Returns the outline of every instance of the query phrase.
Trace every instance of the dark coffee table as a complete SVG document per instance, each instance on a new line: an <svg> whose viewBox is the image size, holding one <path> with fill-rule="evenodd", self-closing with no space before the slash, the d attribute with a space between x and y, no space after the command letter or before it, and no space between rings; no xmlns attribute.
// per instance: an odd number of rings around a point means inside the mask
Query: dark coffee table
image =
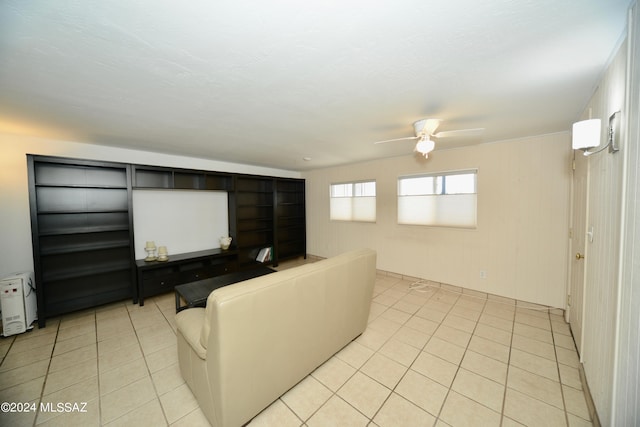
<svg viewBox="0 0 640 427"><path fill-rule="evenodd" d="M175 292L176 312L189 308L196 307L205 307L208 296L214 290L228 285L275 272L275 270L263 265L259 265L249 269L226 274L219 276L179 285L174 288ZM187 302L185 306L180 306L181 298Z"/></svg>

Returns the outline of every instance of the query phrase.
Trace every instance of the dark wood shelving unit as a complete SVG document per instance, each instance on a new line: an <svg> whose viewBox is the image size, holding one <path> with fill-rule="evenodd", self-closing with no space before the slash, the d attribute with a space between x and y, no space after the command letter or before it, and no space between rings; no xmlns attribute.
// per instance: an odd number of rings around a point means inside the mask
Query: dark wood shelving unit
<svg viewBox="0 0 640 427"><path fill-rule="evenodd" d="M37 287L39 326L44 327L47 317L132 297L135 285L135 270L133 266L133 244L130 206L131 194L129 166L122 164L32 156L28 156L31 219L35 274Z"/></svg>
<svg viewBox="0 0 640 427"><path fill-rule="evenodd" d="M274 194L273 179L268 177L244 176L236 176L235 191L229 194L229 205L230 231L238 251L238 260L240 268L254 264L257 256L261 249L274 246Z"/></svg>
<svg viewBox="0 0 640 427"><path fill-rule="evenodd" d="M155 294L173 289L174 285L255 267L257 254L264 248L272 248L271 259L264 263L276 266L280 260L298 256L306 256L305 183L303 179L285 178L165 167L28 155L29 186L34 264L37 290L39 325L44 328L46 318L82 309L129 298L135 303ZM170 190L225 191L228 196L229 235L234 239L229 251L217 249L169 256L170 262L146 262L135 259L132 202L132 191L137 190Z"/></svg>
<svg viewBox="0 0 640 427"><path fill-rule="evenodd" d="M134 189L172 189L195 190L226 191L233 191L233 174L194 170L134 165L133 168L133 183L132 185Z"/></svg>
<svg viewBox="0 0 640 427"><path fill-rule="evenodd" d="M237 252L233 250L210 249L212 250L199 251L173 255L166 261L153 261L135 260L138 272L138 288L140 305L144 305L144 298L172 290L178 285L226 274L237 270Z"/></svg>
<svg viewBox="0 0 640 427"><path fill-rule="evenodd" d="M300 256L306 257L306 226L305 203L305 184L304 180L279 178L275 180L275 197L276 201L275 208L275 225L276 259L280 260Z"/></svg>

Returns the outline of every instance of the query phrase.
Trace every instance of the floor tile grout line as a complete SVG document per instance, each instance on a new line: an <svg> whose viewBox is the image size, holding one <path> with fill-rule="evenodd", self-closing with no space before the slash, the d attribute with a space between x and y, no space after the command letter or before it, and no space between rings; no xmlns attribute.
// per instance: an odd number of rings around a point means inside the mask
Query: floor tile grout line
<svg viewBox="0 0 640 427"><path fill-rule="evenodd" d="M401 379L397 381L389 394L371 418L363 414L371 422L384 406L398 385L402 380L408 371L411 370L417 358L440 328L444 326L443 323L457 305L460 299L460 296L453 302L448 302L450 308L443 318L443 319L438 322L438 325L433 334L430 334L424 344L420 347L401 341L405 344L407 344L418 350L417 356L413 358L413 360L408 367L404 365L406 369ZM565 422L568 422L569 413L567 410L566 401L566 397L564 394L564 387L560 374L560 365L572 367L570 364L560 363L558 356L559 348L566 349L558 345L557 344L556 335L549 311L546 311L546 320L551 323L549 332L551 333L553 350L554 348L555 366L560 380L558 382L561 390L563 401L563 407L565 415ZM404 327L411 318L416 317L423 318L417 315L417 313L427 302L433 298L435 294L431 294L420 307L412 313L408 313L394 307L403 299L411 293L409 292L404 292L404 296L402 297L393 304L384 306L384 309L375 318L371 319L372 321L382 316L385 312L389 312L390 309L398 310L409 315L405 321L399 322L397 318L394 319L390 318L384 318L385 321L394 322ZM513 328L515 324L519 323L516 319L517 312L514 312L514 316L511 323L512 327L509 344L508 360L506 364L507 366L507 378L504 387L505 393L503 397L503 401L501 419L501 424L505 417L504 412L506 401L506 390L509 388L507 384L512 360L512 352L515 335L521 336L528 339L539 341L535 338L528 337L514 332ZM449 388L442 405L440 407L439 413L435 420L437 420L441 414L447 398L452 389L453 382L459 371L462 366L462 362L470 349L469 347L471 339L474 337L478 327L484 323L479 322L479 318L473 322L476 324L471 332L463 353L462 358L458 364L455 376ZM372 380L380 384L386 388L389 388L374 378L365 373L362 369L375 354L379 353L380 349L396 336L400 330L396 330L387 337L382 345L377 350L373 350L371 347L363 346L373 351L361 365L354 372L345 382L348 382L358 371ZM58 338L58 334L60 330L61 321L57 322L56 335L47 366L45 375L45 379L40 390L40 395L39 402L44 398L44 392L46 385L46 381L49 375L53 360L53 354L55 351L56 347L59 343ZM138 347L141 351L143 357L147 368L147 372L148 376L151 376L149 365L147 363L146 356L142 348L142 344L138 330L133 328L137 341ZM161 314L174 334L176 333L167 317L167 314L162 309L158 301L154 301L156 310ZM13 340L10 346L5 353L1 363L5 363L6 357L10 355L10 351L17 340ZM97 312L93 310L92 316L95 327L97 328ZM154 382L152 381L156 398L159 399L158 390ZM539 328L535 325L533 325L522 323L523 325L547 331L545 328ZM485 299L483 310L479 313L486 313L486 307L489 300ZM541 357L547 360L551 360L538 355L535 353L531 353L525 350L520 350L537 357ZM133 327L133 322L131 316L131 311L127 310L129 321ZM360 413L360 411L344 399L337 395L351 407ZM333 390L331 396L335 396L340 389L345 385L343 383L334 393ZM396 281L396 285L392 286L381 292L381 294L398 286ZM525 393L525 395L548 405L549 404ZM95 343L97 352L98 338L96 329ZM168 424L168 420L164 411L164 407L161 405L162 412ZM468 333L470 333L463 329L459 329L456 327L455 329ZM101 402L101 396L98 392L98 402ZM566 387L581 391L572 387L571 385L567 385ZM300 418L296 413L292 411L296 417L296 418L300 420ZM526 371L539 376L537 373L526 370ZM486 340L495 343L496 341L489 339ZM98 367L98 382L99 380L99 365ZM190 411L189 413L180 418L181 419L191 413ZM34 421L34 426L37 422L37 417ZM101 414L99 414L100 422L102 419ZM468 320L472 319L460 316ZM567 352L572 350L567 348ZM434 355L435 358L440 356ZM319 407L324 406L325 403ZM450 341L444 340L450 343ZM179 419L175 421L176 423Z"/></svg>
<svg viewBox="0 0 640 427"><path fill-rule="evenodd" d="M149 372L146 361L145 355L142 348L137 331L133 324L133 320L130 315L131 311L127 307L127 316L136 336L136 340L146 367L147 367L147 372ZM115 393L124 388L140 380L141 379L137 379L117 389L105 394L105 396L110 394ZM129 411L120 415L114 419L109 421L109 423L113 422L133 412L139 408L139 406ZM158 397L155 387L150 375L148 375L153 387L157 399ZM99 390L100 407L102 407L102 400L103 396ZM100 416L100 425L103 425L102 416L102 410ZM148 401L143 403L142 406L148 404L152 399ZM98 363L98 376L100 376L99 365L99 360ZM165 415L165 422L167 419ZM160 405L162 410L162 405ZM164 410L163 415L164 417Z"/></svg>
<svg viewBox="0 0 640 427"><path fill-rule="evenodd" d="M505 374L504 394L503 395L501 415L500 423L500 427L502 426L504 422L506 405L506 401L509 379L511 363L511 358L513 346L513 339L516 321L516 311L514 310L513 318L512 323L512 332L510 338L510 343L508 353L507 361L506 366L507 364L507 370Z"/></svg>
<svg viewBox="0 0 640 427"><path fill-rule="evenodd" d="M396 389L398 386L406 376L408 372L412 370L411 368L433 336L432 333L422 347L418 349L418 352L409 366L405 366L407 368L403 374L398 380L387 397L386 398L381 405L370 419L371 423L382 409L391 396L394 393L401 397L422 410L428 413L425 409L420 407L413 402L412 402L405 397L398 393L396 393ZM417 312L433 297L432 293L429 298L425 302L403 325L407 323L414 315L415 317ZM388 342L397 332L397 331L386 341ZM436 423L438 418L437 416L434 416L435 420L434 423ZM364 375L368 375L367 374L363 372ZM407 295L410 293L409 291ZM416 373L420 374L419 372ZM375 379L372 380L376 381Z"/></svg>
<svg viewBox="0 0 640 427"><path fill-rule="evenodd" d="M407 368L403 374L398 380L395 385L390 391L391 391L380 406L375 412L373 416L369 418L370 422L374 422L373 421L377 415L381 410L389 399L391 395L395 393L399 396L418 407L422 410L428 413L425 409L420 407L406 398L400 394L395 392L398 386L406 376L417 359L424 350L424 349L433 336L433 334L430 334L429 338L422 347L423 348L418 349L418 352L409 366L404 366ZM431 300L435 293L431 293L429 297L421 307L416 312L426 305L427 302ZM385 344L390 341L397 332L397 331L386 340ZM412 317L416 315L415 313L408 319L403 324L403 325L407 323ZM394 306L390 306L384 311L387 311ZM366 373L362 372L362 374L370 378ZM438 418L439 417L434 416L436 423ZM377 350L372 354L376 354L379 350ZM384 384L380 384L386 388L388 388ZM422 375L419 372L413 371L420 375ZM405 294L409 295L411 290ZM373 380L377 382L377 379L371 378ZM379 317L385 312L383 312L377 317ZM367 363L365 362L362 366L363 366ZM359 372L362 367L358 369ZM385 345L383 344L381 348Z"/></svg>
<svg viewBox="0 0 640 427"><path fill-rule="evenodd" d="M138 329L135 328L134 321L131 315L131 311L127 310L130 321L136 337L136 340L140 349L145 366L147 370L147 375L150 381L154 391L155 397L158 401L165 421L167 426L170 425L166 412L159 395L155 383L154 383L144 350L140 341L140 337L138 333ZM153 298L146 303L148 304L153 302L156 308L160 311L158 306ZM122 414L119 418L127 414Z"/></svg>
<svg viewBox="0 0 640 427"><path fill-rule="evenodd" d="M452 309L455 304L455 302L459 299L459 295L454 302L446 313L442 320L438 323L438 327L434 331L429 337L416 356L412 362L399 380L391 391L393 394L398 386L406 376L408 372L412 370L411 368L415 363L417 359L424 350L442 324L442 323L446 317ZM450 385L439 409L438 414L431 414L434 418L437 424L438 419L448 395L450 391ZM429 297L416 312L412 316L417 316L417 312L426 306L439 291L430 292ZM409 400L403 396L399 393L396 393L397 394L402 397L406 400L419 407L419 406ZM384 405L384 404L376 411L376 416ZM425 377L432 381L436 382L438 384L443 385L435 381L430 378L425 376ZM424 376L421 373L414 370L418 375ZM419 408L428 413L430 413L423 408ZM454 379L457 374L457 370L455 375L454 373ZM458 367L459 370L459 364Z"/></svg>
<svg viewBox="0 0 640 427"><path fill-rule="evenodd" d="M400 329L398 329L388 338L385 341L379 349L374 351L370 357L359 367L349 379L353 378L357 372L362 372L360 373L364 375L386 388L389 389L386 385L380 383L374 378L372 378L364 372L361 371L362 367L364 367L368 361L384 347L395 335ZM394 393L396 388L409 371L411 368L411 366L415 361L415 357L411 365L409 365L402 376L400 378L392 389L391 388L389 394L384 400L380 406L375 412L371 418L365 415L370 422L373 422L374 418L380 411L384 406L384 405L388 400L390 396ZM377 318L379 318L387 311L393 307L393 305L388 307L382 312L381 312ZM399 283L403 281L400 280L390 288L386 291L393 289ZM335 394L348 382L348 380L340 387L339 387ZM401 325L401 327L405 325L411 317ZM366 327L369 328L369 322ZM416 358L419 356L420 348L418 354ZM386 320L393 321L389 319L384 319ZM399 299L396 303L400 301ZM361 413L363 412L358 411ZM353 408L356 409L358 408Z"/></svg>
<svg viewBox="0 0 640 427"><path fill-rule="evenodd" d="M553 343L554 353L556 360L556 366L560 391L563 405L565 422L567 426L570 426L568 411L565 398L563 385L562 382L562 378L557 353L555 342L556 340L555 336L552 331L552 335L551 333ZM575 346L575 341L574 344Z"/></svg>
<svg viewBox="0 0 640 427"><path fill-rule="evenodd" d="M98 325L97 314L96 317L95 325L96 341L96 366L97 374L98 388L97 392L98 394L97 398L98 402L98 421L101 426L103 423L102 421L103 413L101 388L100 363L99 343L98 330Z"/></svg>
<svg viewBox="0 0 640 427"><path fill-rule="evenodd" d="M372 357L379 352L382 347L393 338L397 332L396 330L389 338L388 337L382 345L378 350L374 350L362 344L359 344L366 348L373 351L373 352L362 364L359 368L357 368L351 365L350 366L355 369L355 370L343 384L334 391L332 389L332 395L317 409L313 413L309 418L303 421L306 424L321 408L325 406L330 399L335 396L343 401L359 413L369 420L370 424L373 421L375 417L379 412L392 394L395 393L395 390L409 370L411 370L411 367L419 355L422 349L418 349L419 351L414 360L408 367L404 366L407 368L404 373L393 388L394 389L390 389L389 395L385 399L380 406L373 415L374 416L370 417L363 413L357 408L340 396L338 393L358 372L376 382L387 389L390 388L381 383L364 372L360 371ZM367 329L370 323L377 319L381 318L382 314L387 311L393 307L393 305L388 306L384 306L386 307L376 318L371 320L372 321L367 322ZM334 358L341 351L353 342L357 342L357 339L363 334L361 334L344 347L333 356ZM390 287L384 291L380 293L380 295L394 288L398 283ZM299 417L292 408L290 408L295 414ZM387 320L396 323L392 320L384 318ZM408 320L402 324L402 325L406 324ZM428 301L432 295L426 300ZM348 362L344 361L343 362L348 364ZM429 338L430 341L432 335ZM323 386L327 386L323 384ZM423 410L425 409L420 408ZM425 345L426 347L426 342ZM301 380L302 381L305 379ZM398 395L401 396L403 395Z"/></svg>
<svg viewBox="0 0 640 427"><path fill-rule="evenodd" d="M53 346L46 373L39 402L42 403L45 396L43 391L46 389L47 381L49 377L51 367L54 357L55 349L58 343L58 338L61 330L62 320L64 316L61 316L57 324L56 336L54 340L54 346ZM41 414L41 406L39 406L37 412L36 417L34 421L34 426L38 424L38 419ZM92 310L93 319L94 325L94 329L96 326L95 310ZM74 383L60 390L55 391L54 393L63 390L72 386L79 383ZM97 333L95 342L96 348L96 364L97 362ZM59 414L49 419L57 418L61 414ZM63 354L69 353L70 352L61 353L59 356ZM86 379L79 381L81 382L86 380ZM98 391L98 399L99 397L99 389ZM85 317L89 317L88 315Z"/></svg>
<svg viewBox="0 0 640 427"><path fill-rule="evenodd" d="M155 382L153 380L153 376L147 363L146 357L143 351L143 356L145 360L145 364L149 373L154 390L156 394L156 397L161 408L163 415L168 426L170 425L169 420L164 407L160 398L162 396L158 392ZM167 323L172 332L177 336L176 332L171 325L160 306L158 305L156 300L154 299L156 306ZM174 421L175 424L192 413L200 409L199 404L198 404L197 408L191 411ZM186 385L186 380L182 383ZM176 309L173 306L172 309ZM179 386L178 387L182 386L182 384Z"/></svg>
<svg viewBox="0 0 640 427"><path fill-rule="evenodd" d="M505 385L505 400L504 404L506 404L506 395L507 389L511 389L520 393L521 393L529 398L537 401L552 408L564 411L565 421L569 426L568 420L568 416L569 412L567 411L564 396L563 386L559 370L559 363L556 356L555 366L558 371L558 377L559 381L557 381L560 388L563 403L563 407L562 409L555 405L549 403L536 397L531 395L527 392L519 391L508 386L508 376L507 377L507 382ZM515 367L536 376L555 382L557 382L536 372L523 368L513 365ZM509 352L508 375L512 365L511 362L511 355L513 347L511 344ZM534 354L525 352L534 356L541 357ZM554 350L556 347L554 344Z"/></svg>
<svg viewBox="0 0 640 427"><path fill-rule="evenodd" d="M459 371L462 367L461 365L465 355L469 348L468 348L472 337L475 335L475 331L480 323L478 317L478 320L474 321L475 325L473 330L470 334L469 341L468 340L466 347L465 345L465 350L461 359L457 366L456 372L449 387L446 395L442 405L441 406L438 415L436 416L436 420L440 419L440 416L445 403L452 389L453 383ZM463 294L459 294L455 292L449 292L454 294L458 295L457 296L455 301L451 303L450 309L446 312L444 318L439 322L439 326L429 338L427 342L420 351L422 352L428 343L435 334L440 327L443 326L448 326L443 324L444 321L452 311L453 309L457 304ZM474 399L469 399L488 409L494 411L492 412L496 412L496 411L480 402L475 401ZM483 301L483 307L481 311L480 310L481 315L483 313L487 303L488 299L479 299ZM423 307L427 304L430 299L437 293L437 291L433 293L432 293L430 297L422 306ZM466 331L461 329L460 329L452 327L450 328L454 329L467 333L470 333ZM411 369L411 365L412 367L415 362L415 358L414 360L410 366L405 373L405 376L407 371ZM504 388L506 394L506 377L505 379L505 384L501 384ZM452 363L444 359L441 359L439 356L435 355L431 355L445 361ZM514 315L512 321L513 324L515 321L515 312L514 310ZM502 420L503 414L503 413L498 414L500 415L500 416ZM455 345L457 345L445 340L443 340L451 344ZM394 306L388 306L386 310L385 311L392 307ZM412 317L418 314L416 310L416 314L415 312ZM379 411L384 405L384 403L378 410L379 413ZM484 378L486 378L480 374L476 374ZM489 378L487 378L489 380L495 382L495 381ZM400 382L401 380L395 385L397 386ZM513 337L513 333L511 333L511 337ZM395 388L391 392L395 392ZM378 317L382 316L382 312L379 316ZM417 373L421 375L423 375L418 372ZM503 400L503 406L504 404L504 398ZM431 380L429 377L425 377L428 378ZM436 383L441 384L437 382L436 380ZM445 292L447 291L449 290L445 290ZM475 311L477 310L473 310L471 311ZM420 353L418 353L419 357ZM471 319L466 319L469 320Z"/></svg>
<svg viewBox="0 0 640 427"><path fill-rule="evenodd" d="M459 373L462 368L462 364L466 355L467 351L469 351L469 347L471 340L474 335L479 323L479 318L475 323L474 329L470 334L470 336L461 358L459 362L455 373L441 406L437 417L436 418L437 420L441 420L441 415L448 398L452 391L459 394L456 390L453 390L453 385ZM494 412L496 411L488 407L482 403L475 400L464 395L462 395L466 398ZM500 423L502 423L502 419L503 415L500 412ZM486 307L486 300L483 305L483 309L481 313L484 311L484 307ZM505 388L506 386L506 379L505 381ZM484 377L484 376L477 374L478 375Z"/></svg>

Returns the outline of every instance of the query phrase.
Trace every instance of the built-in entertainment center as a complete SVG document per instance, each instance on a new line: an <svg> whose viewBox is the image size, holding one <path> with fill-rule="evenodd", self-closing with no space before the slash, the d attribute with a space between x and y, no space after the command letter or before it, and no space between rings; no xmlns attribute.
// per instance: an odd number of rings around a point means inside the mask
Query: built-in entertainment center
<svg viewBox="0 0 640 427"><path fill-rule="evenodd" d="M39 326L44 327L46 318L81 309L130 298L137 304L147 297L171 290L176 285L256 266L258 254L268 249L269 256L264 262L275 266L284 259L306 255L305 182L301 179L97 161L45 156L27 155L34 263L38 300ZM169 260L145 262L145 244L148 240L168 248ZM232 237L232 245L227 251L220 248L219 238L224 236Z"/></svg>

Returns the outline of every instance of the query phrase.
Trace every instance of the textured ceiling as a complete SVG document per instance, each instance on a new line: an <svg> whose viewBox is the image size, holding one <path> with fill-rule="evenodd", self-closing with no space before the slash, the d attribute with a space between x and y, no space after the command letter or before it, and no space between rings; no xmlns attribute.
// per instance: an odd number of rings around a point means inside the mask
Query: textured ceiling
<svg viewBox="0 0 640 427"><path fill-rule="evenodd" d="M568 130L583 109L625 29L628 0L510 0L268 1L144 0L114 1L92 0L47 1L3 0L0 4L0 131L19 133L294 170L302 170L412 153L412 141L373 145L373 141L413 135L412 122L426 116L444 119L438 130L485 127L481 137L440 139L436 145L440 149Z"/></svg>

